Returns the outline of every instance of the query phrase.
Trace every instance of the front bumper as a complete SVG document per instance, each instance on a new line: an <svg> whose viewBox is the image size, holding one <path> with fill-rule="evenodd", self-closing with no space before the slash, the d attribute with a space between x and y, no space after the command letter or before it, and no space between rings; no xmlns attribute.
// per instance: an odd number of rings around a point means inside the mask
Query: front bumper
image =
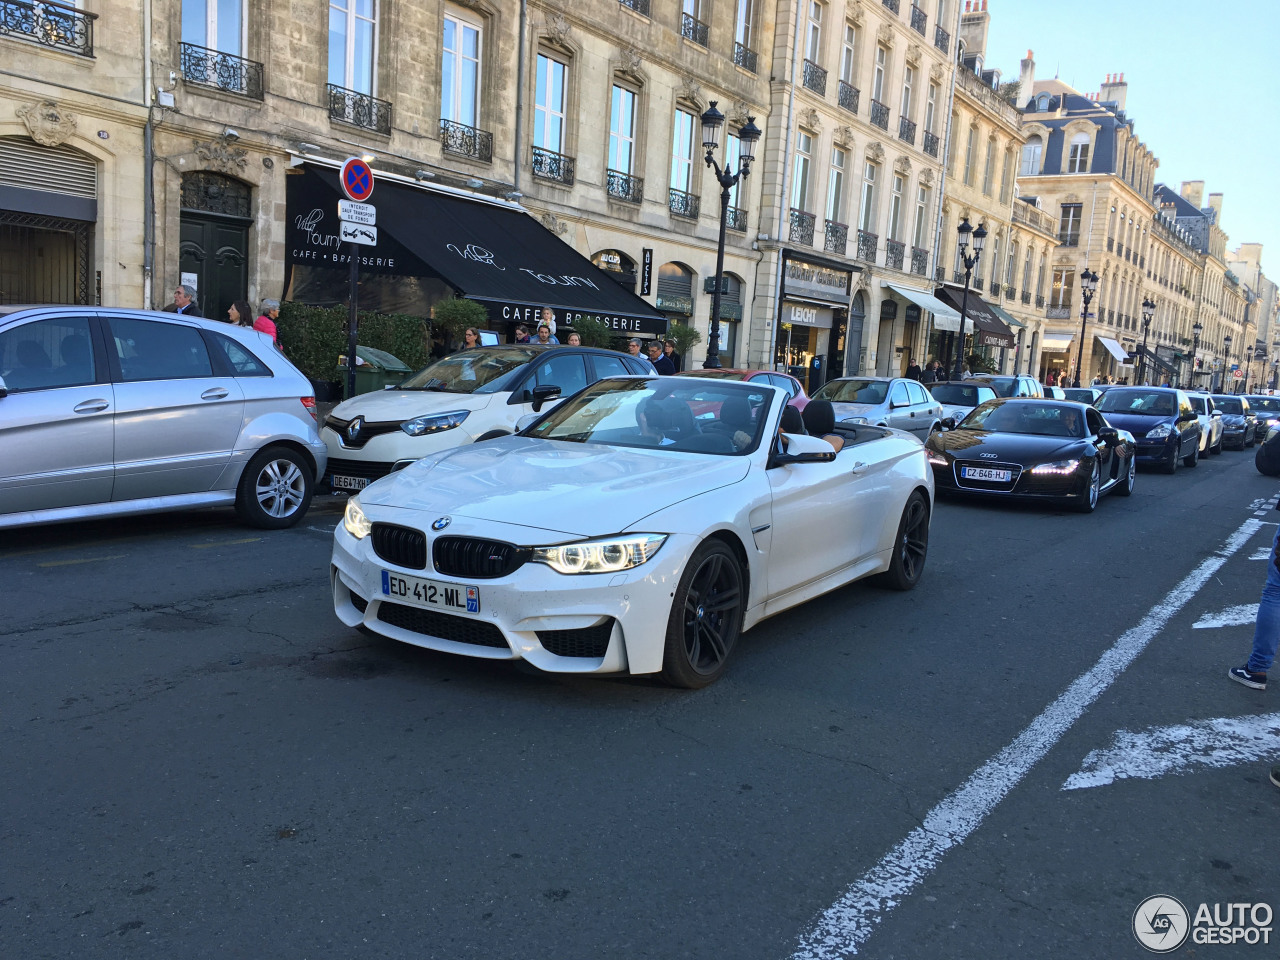
<svg viewBox="0 0 1280 960"><path fill-rule="evenodd" d="M954 461L946 465L931 463L937 492L1004 499L1053 500L1077 500L1087 495L1088 475L1081 467L1070 474L1034 474L1031 468L1019 468L1012 482L992 482L959 480L958 470L960 465ZM994 464L1000 467L1016 465Z"/></svg>
<svg viewBox="0 0 1280 960"><path fill-rule="evenodd" d="M375 554L370 536L357 541L340 522L335 532L330 575L335 614L346 626L361 626L386 637L428 649L483 659L524 660L546 672L590 674L646 674L661 671L672 596L697 539L687 535L671 535L653 560L623 573L563 575L540 563L527 562L507 576L493 579L463 579L440 574L432 570L395 567ZM382 571L479 589L479 613L438 612L384 596ZM456 518L448 534L497 539L519 544L563 542L570 539L539 531L531 538L529 529ZM371 520L415 526L408 511L365 506Z"/></svg>
<svg viewBox="0 0 1280 960"><path fill-rule="evenodd" d="M1135 450L1138 463L1163 465L1171 463L1179 457L1180 437L1175 434L1169 437L1156 440L1137 439L1135 443Z"/></svg>

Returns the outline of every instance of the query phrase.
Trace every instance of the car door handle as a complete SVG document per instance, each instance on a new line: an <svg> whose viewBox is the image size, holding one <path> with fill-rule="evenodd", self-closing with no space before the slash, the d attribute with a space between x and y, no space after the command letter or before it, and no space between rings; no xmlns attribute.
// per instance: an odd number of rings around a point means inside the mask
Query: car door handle
<svg viewBox="0 0 1280 960"><path fill-rule="evenodd" d="M863 461L855 461L851 468L851 473L856 474L864 472L867 466L867 463Z"/></svg>
<svg viewBox="0 0 1280 960"><path fill-rule="evenodd" d="M201 395L201 399L208 400L218 400L226 398L230 392L226 388L220 387L215 387L204 391Z"/></svg>
<svg viewBox="0 0 1280 960"><path fill-rule="evenodd" d="M73 408L74 412L79 414L100 412L108 408L110 401L103 399L93 399L84 401L77 405Z"/></svg>

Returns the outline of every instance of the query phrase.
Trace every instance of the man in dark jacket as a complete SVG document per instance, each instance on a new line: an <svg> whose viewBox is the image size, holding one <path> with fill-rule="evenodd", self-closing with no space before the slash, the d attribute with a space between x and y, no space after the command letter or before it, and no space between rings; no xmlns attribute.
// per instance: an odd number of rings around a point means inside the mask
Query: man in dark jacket
<svg viewBox="0 0 1280 960"><path fill-rule="evenodd" d="M671 361L675 372L678 373L682 370L682 357L676 350L676 342L672 339L666 339L663 350L664 356Z"/></svg>
<svg viewBox="0 0 1280 960"><path fill-rule="evenodd" d="M202 316L201 312L195 299L196 291L191 285L182 284L175 289L173 302L163 308L163 312L171 312L198 317Z"/></svg>
<svg viewBox="0 0 1280 960"><path fill-rule="evenodd" d="M905 373L906 378L918 381L922 380L922 371L916 359L917 358L911 357Z"/></svg>
<svg viewBox="0 0 1280 960"><path fill-rule="evenodd" d="M663 344L657 340L651 340L648 344L648 356L657 373L661 375L673 375L677 372L671 361L663 353Z"/></svg>

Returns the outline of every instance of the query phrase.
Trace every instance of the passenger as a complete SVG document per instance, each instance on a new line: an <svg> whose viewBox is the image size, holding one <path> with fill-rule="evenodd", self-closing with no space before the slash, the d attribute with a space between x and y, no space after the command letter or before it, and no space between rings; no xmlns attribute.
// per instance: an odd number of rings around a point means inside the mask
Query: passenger
<svg viewBox="0 0 1280 960"><path fill-rule="evenodd" d="M672 361L662 353L662 344L656 340L651 340L648 345L648 358L659 375L674 375L676 371Z"/></svg>
<svg viewBox="0 0 1280 960"><path fill-rule="evenodd" d="M662 446L674 444L674 440L666 436L671 424L671 419L661 400L656 397L649 397L638 405L636 413L637 423L642 441L654 445Z"/></svg>
<svg viewBox="0 0 1280 960"><path fill-rule="evenodd" d="M82 334L70 334L62 338L59 350L64 370L68 373L85 382L91 380L93 375L89 342L86 336Z"/></svg>

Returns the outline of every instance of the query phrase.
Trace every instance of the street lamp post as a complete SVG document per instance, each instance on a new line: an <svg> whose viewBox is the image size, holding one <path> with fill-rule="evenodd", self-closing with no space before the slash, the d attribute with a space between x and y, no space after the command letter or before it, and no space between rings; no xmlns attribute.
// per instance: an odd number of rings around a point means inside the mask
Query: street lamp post
<svg viewBox="0 0 1280 960"><path fill-rule="evenodd" d="M1196 389L1197 384L1196 377L1197 372L1196 363L1196 354L1199 343L1200 335L1203 328L1199 321L1193 323L1192 327L1193 333L1193 347L1191 359L1191 372L1190 377L1192 389Z"/></svg>
<svg viewBox="0 0 1280 960"><path fill-rule="evenodd" d="M958 249L964 268L965 282L960 317L959 343L950 378L957 381L963 378L962 367L966 341L966 329L967 301L972 273L979 261L984 248L987 232L984 225L980 224L976 229L972 228L965 216L957 229L958 239ZM968 252L972 248L972 255Z"/></svg>
<svg viewBox="0 0 1280 960"><path fill-rule="evenodd" d="M1233 338L1231 334L1226 334L1223 339L1224 351L1224 357L1220 385L1219 389L1225 392L1229 392L1234 393L1234 384L1230 391L1226 391L1226 377L1231 365L1231 346Z"/></svg>
<svg viewBox="0 0 1280 960"><path fill-rule="evenodd" d="M1082 325L1077 359L1075 381L1076 386L1082 385L1081 373L1083 361L1083 350L1089 305L1097 288L1099 278L1096 273L1089 270L1087 266L1080 274L1082 293Z"/></svg>
<svg viewBox="0 0 1280 960"><path fill-rule="evenodd" d="M1250 346L1246 348L1246 362L1245 375L1243 379L1243 393L1249 394L1249 382L1251 375L1251 369L1253 358L1254 348Z"/></svg>
<svg viewBox="0 0 1280 960"><path fill-rule="evenodd" d="M1145 368L1149 327L1157 304L1148 298L1144 298L1142 305L1143 339L1138 375L1139 382L1145 384Z"/></svg>
<svg viewBox="0 0 1280 960"><path fill-rule="evenodd" d="M761 131L754 123L754 117L748 117L745 125L737 132L741 145L738 169L734 170L727 166L722 169L715 159L714 152L719 148L719 134L726 117L717 110L717 101L711 101L708 108L701 116L702 138L707 166L712 168L721 188L721 205L714 292L707 353L703 367L709 369L721 368L719 352L720 316L727 217L733 187L749 175L750 165L754 158L755 146L761 136Z"/></svg>

